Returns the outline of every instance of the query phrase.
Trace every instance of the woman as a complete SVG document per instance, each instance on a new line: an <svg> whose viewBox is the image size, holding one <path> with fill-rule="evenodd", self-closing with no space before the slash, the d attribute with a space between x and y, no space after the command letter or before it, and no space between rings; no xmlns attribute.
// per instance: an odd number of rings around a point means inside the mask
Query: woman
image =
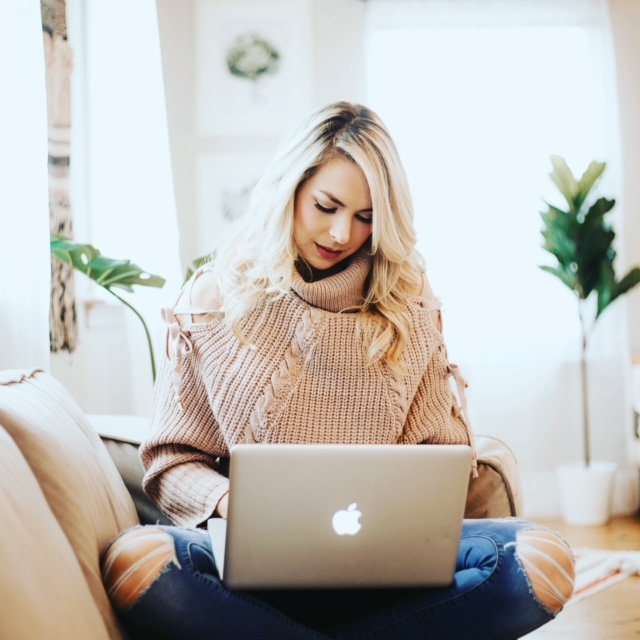
<svg viewBox="0 0 640 640"><path fill-rule="evenodd" d="M377 114L357 104L335 103L307 117L278 154L254 190L248 211L216 249L214 259L188 282L173 309L165 311L168 328L167 353L156 384L151 435L141 448L146 491L178 527L139 527L121 535L104 554L104 580L116 610L133 637L164 638L485 638L494 640L520 637L556 616L574 589L572 552L557 535L538 526L516 519L465 522L454 584L448 589L241 593L228 592L218 578L205 527L209 517L226 517L229 486L224 470L231 446L239 442L336 443L473 443L469 423L450 388L450 376L462 380L448 360L441 329L440 308L428 282L421 257L416 251L412 204L406 177L394 144Z"/></svg>

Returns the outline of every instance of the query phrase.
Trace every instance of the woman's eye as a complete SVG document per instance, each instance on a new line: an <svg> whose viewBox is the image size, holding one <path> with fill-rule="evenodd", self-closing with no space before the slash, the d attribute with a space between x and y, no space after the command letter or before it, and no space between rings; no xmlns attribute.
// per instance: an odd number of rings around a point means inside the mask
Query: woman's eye
<svg viewBox="0 0 640 640"><path fill-rule="evenodd" d="M372 224L373 220L372 216L356 215L356 218L360 221L366 224Z"/></svg>
<svg viewBox="0 0 640 640"><path fill-rule="evenodd" d="M322 206L320 203L316 202L315 207L319 210L324 213L330 213L328 214L334 213L337 211L337 207L329 208Z"/></svg>

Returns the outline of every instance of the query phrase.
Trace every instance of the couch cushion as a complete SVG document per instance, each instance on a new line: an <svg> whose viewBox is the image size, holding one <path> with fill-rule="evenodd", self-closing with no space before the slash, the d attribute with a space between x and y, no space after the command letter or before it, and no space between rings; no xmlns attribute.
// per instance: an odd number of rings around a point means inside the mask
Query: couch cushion
<svg viewBox="0 0 640 640"><path fill-rule="evenodd" d="M110 541L126 529L139 523L132 500L106 448L80 408L63 386L52 376L42 370L22 371L0 372L0 425L4 427L22 452L39 484L50 507L75 552L89 588L112 638L120 638L121 634L102 584L99 563L100 555Z"/></svg>
<svg viewBox="0 0 640 640"><path fill-rule="evenodd" d="M107 640L108 636L103 620L89 590L76 555L50 508L30 468L17 446L5 430L0 426L0 520L0 637L4 640L25 640L29 638L46 638L50 640Z"/></svg>

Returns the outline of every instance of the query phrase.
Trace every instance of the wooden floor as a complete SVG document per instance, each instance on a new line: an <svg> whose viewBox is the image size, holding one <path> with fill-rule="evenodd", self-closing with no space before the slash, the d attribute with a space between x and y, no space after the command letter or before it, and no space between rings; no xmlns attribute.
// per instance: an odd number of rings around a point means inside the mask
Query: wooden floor
<svg viewBox="0 0 640 640"><path fill-rule="evenodd" d="M543 627L526 636L526 640L617 640L640 639L640 576L633 576L577 603L567 608L554 620ZM640 551L640 517L616 518L605 526L593 527L568 526L561 522L542 522L547 526L562 533L572 546Z"/></svg>

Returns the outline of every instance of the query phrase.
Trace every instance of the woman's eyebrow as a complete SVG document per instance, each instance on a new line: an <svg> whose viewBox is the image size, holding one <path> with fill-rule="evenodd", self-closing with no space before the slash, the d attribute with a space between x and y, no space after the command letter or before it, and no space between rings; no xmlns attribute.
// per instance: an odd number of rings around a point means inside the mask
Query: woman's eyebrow
<svg viewBox="0 0 640 640"><path fill-rule="evenodd" d="M326 191L322 190L319 190L319 192L326 196L328 198L333 202L339 206L344 207L346 206L340 201L340 200L330 193Z"/></svg>
<svg viewBox="0 0 640 640"><path fill-rule="evenodd" d="M325 191L326 190L319 189L319 192L326 196L328 198L334 203L338 205L338 206L345 207L345 205L337 198L329 192ZM372 208L366 208L362 210L361 209L360 213L370 212L374 212Z"/></svg>

